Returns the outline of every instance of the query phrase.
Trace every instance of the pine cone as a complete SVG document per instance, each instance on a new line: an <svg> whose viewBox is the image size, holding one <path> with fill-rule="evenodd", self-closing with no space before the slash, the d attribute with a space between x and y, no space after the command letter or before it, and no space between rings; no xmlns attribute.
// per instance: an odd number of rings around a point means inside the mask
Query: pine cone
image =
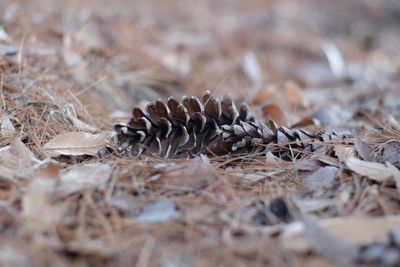
<svg viewBox="0 0 400 267"><path fill-rule="evenodd" d="M321 132L313 134L303 130L290 130L271 121L268 126L260 122L256 122L250 112L247 104L243 103L237 108L231 96L227 94L221 102L206 91L201 100L196 97L184 97L181 104L171 96L165 104L159 100L146 106L145 112L138 108L133 109L132 117L128 124L118 124L114 126L117 140L117 152L122 153L129 151L133 156L137 156L146 151L152 154L156 154L165 158L171 158L191 156L210 151L217 153L245 152L257 148L263 148L278 154L286 152L290 149L297 148L304 151L315 151L319 146L313 141L325 141L335 139L339 136L335 134L325 134Z"/></svg>

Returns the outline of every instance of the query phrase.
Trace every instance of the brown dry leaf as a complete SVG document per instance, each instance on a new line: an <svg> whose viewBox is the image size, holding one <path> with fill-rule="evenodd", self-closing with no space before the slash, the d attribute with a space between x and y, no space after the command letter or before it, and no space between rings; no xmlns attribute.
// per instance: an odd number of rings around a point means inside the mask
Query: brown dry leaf
<svg viewBox="0 0 400 267"><path fill-rule="evenodd" d="M319 126L318 123L318 121L310 117L304 117L292 125L291 124L291 128L303 128L309 126Z"/></svg>
<svg viewBox="0 0 400 267"><path fill-rule="evenodd" d="M320 227L316 222L309 220L305 220L304 224L305 228L305 235L308 243L313 251L326 258L335 262L346 263L351 263L357 258L358 254L358 246L344 239L343 237L332 234L328 231Z"/></svg>
<svg viewBox="0 0 400 267"><path fill-rule="evenodd" d="M336 167L331 166L327 166L321 168L314 172L303 180L304 185L310 190L313 191L318 191L322 189L327 189L331 188L334 184L338 176L338 168Z"/></svg>
<svg viewBox="0 0 400 267"><path fill-rule="evenodd" d="M192 68L192 62L191 57L187 54L179 53L175 50L162 49L152 46L145 48L151 56L160 60L160 64L161 63L167 68L173 72L178 74L183 77L187 77L190 75Z"/></svg>
<svg viewBox="0 0 400 267"><path fill-rule="evenodd" d="M66 132L68 133L61 134L55 137L48 142L42 148L52 157L63 155L75 156L78 155L95 155L101 148L105 146L107 134L105 133L96 134L92 134L84 132Z"/></svg>
<svg viewBox="0 0 400 267"><path fill-rule="evenodd" d="M71 121L76 128L80 130L85 131L92 133L96 133L97 131L96 127L93 126L86 123L79 119L76 113L74 106L70 104L68 104L63 107L63 116L65 116L67 120Z"/></svg>
<svg viewBox="0 0 400 267"><path fill-rule="evenodd" d="M144 207L141 213L135 217L135 221L139 222L148 223L159 223L178 218L180 217L180 213L177 211L175 203L171 200L167 199L161 199Z"/></svg>
<svg viewBox="0 0 400 267"><path fill-rule="evenodd" d="M251 84L251 88L252 92L257 92L260 88L263 82L262 69L258 61L257 57L254 53L250 51L246 51L242 57L241 68L246 77L250 82Z"/></svg>
<svg viewBox="0 0 400 267"><path fill-rule="evenodd" d="M268 121L272 120L276 122L279 125L286 125L285 121L285 117L283 112L280 107L274 104L268 104L262 107L262 115L264 119Z"/></svg>
<svg viewBox="0 0 400 267"><path fill-rule="evenodd" d="M286 171L287 170L282 168L275 169L268 171L253 171L245 170L240 167L237 167L233 168L228 168L224 171L231 174L234 176L252 183L255 183L266 179L269 178ZM302 167L299 163L300 168Z"/></svg>
<svg viewBox="0 0 400 267"><path fill-rule="evenodd" d="M393 164L397 164L397 166L399 166L400 160L400 142L395 141L392 141L385 143L383 147L383 153L382 157L385 162L387 161Z"/></svg>
<svg viewBox="0 0 400 267"><path fill-rule="evenodd" d="M132 213L141 207L140 203L132 194L124 193L119 193L110 197L110 204L117 209L123 212L128 214Z"/></svg>
<svg viewBox="0 0 400 267"><path fill-rule="evenodd" d="M104 241L100 239L91 239L83 237L77 240L72 240L66 243L64 248L66 252L83 256L97 257L101 259L104 259L115 255L116 253L114 246L110 244L110 241Z"/></svg>
<svg viewBox="0 0 400 267"><path fill-rule="evenodd" d="M261 172L257 173L258 172L247 173L242 171L237 173L236 172L236 176L242 179L244 179L251 182L256 182L264 180L268 177L265 173Z"/></svg>
<svg viewBox="0 0 400 267"><path fill-rule="evenodd" d="M355 136L355 148L362 159L368 161L373 161L374 159L374 148L365 141L366 135L366 130L364 129L358 129Z"/></svg>
<svg viewBox="0 0 400 267"><path fill-rule="evenodd" d="M344 107L337 105L329 105L331 106L326 106L322 107L315 112L312 116L314 118L321 122L321 124L325 125L336 126L344 125L349 122L349 121L353 116L353 111L349 110Z"/></svg>
<svg viewBox="0 0 400 267"><path fill-rule="evenodd" d="M388 216L386 217L377 218L359 217L345 217L330 219L324 219L319 221L319 226L323 229L331 234L336 236L341 239L345 240L359 246L369 244L376 241L383 240L391 229L400 228L400 216ZM284 248L295 252L304 253L308 251L311 247L310 240L306 238L305 228L305 224L301 222L297 222L287 225L284 229L281 237L281 241Z"/></svg>
<svg viewBox="0 0 400 267"><path fill-rule="evenodd" d="M60 167L57 165L53 163L50 163L38 169L32 173L32 176L36 178L52 180L55 180L59 178L60 172Z"/></svg>
<svg viewBox="0 0 400 267"><path fill-rule="evenodd" d="M12 122L11 121L9 116L3 116L1 120L0 131L0 136L3 137L8 137L16 133L16 130Z"/></svg>
<svg viewBox="0 0 400 267"><path fill-rule="evenodd" d="M300 87L297 83L290 81L286 82L284 86L283 91L285 97L294 108L299 108L297 107L303 108L307 108L309 105L306 98L303 95L302 89Z"/></svg>
<svg viewBox="0 0 400 267"><path fill-rule="evenodd" d="M258 91L256 95L253 97L252 102L253 105L258 106L268 101L272 101L270 100L274 99L274 91L270 88L266 87L268 88L264 88Z"/></svg>
<svg viewBox="0 0 400 267"><path fill-rule="evenodd" d="M45 163L45 161L41 161L36 158L31 150L18 138L14 138L9 146L4 147L0 149L0 174L1 180L11 182L17 178L26 176L26 175Z"/></svg>
<svg viewBox="0 0 400 267"><path fill-rule="evenodd" d="M112 171L112 167L110 165L101 163L91 163L73 167L61 173L60 183L58 188L58 192L62 195L67 195L89 189L105 189L108 180L110 176Z"/></svg>
<svg viewBox="0 0 400 267"><path fill-rule="evenodd" d="M360 175L365 176L371 179L379 182L383 182L389 180L400 180L400 171L389 162L385 165L381 163L371 162L361 160L354 157L350 157L345 160L346 164L351 170Z"/></svg>
<svg viewBox="0 0 400 267"><path fill-rule="evenodd" d="M336 203L335 199L304 199L302 200L300 199L295 202L301 211L301 212L305 214L320 211L326 209L330 207L335 207Z"/></svg>
<svg viewBox="0 0 400 267"><path fill-rule="evenodd" d="M88 50L100 50L104 49L109 46L112 42L112 40L105 30L102 26L100 20L93 18L81 27L81 29L73 35L74 39L80 44L84 46Z"/></svg>
<svg viewBox="0 0 400 267"><path fill-rule="evenodd" d="M1 262L3 266L30 266L31 264L31 260L21 251L21 247L19 246L9 244L5 244L0 246L0 262Z"/></svg>
<svg viewBox="0 0 400 267"><path fill-rule="evenodd" d="M31 222L37 228L44 230L48 230L48 227L55 226L60 220L62 216L66 210L66 204L54 204L51 199L52 194L55 188L55 180L45 179L35 179L29 186L27 191L23 194L22 204L23 216Z"/></svg>
<svg viewBox="0 0 400 267"><path fill-rule="evenodd" d="M349 147L340 145L336 145L335 147L334 145L334 150L336 155L340 162L344 162L350 157L355 157L356 155L355 149L353 147Z"/></svg>
<svg viewBox="0 0 400 267"><path fill-rule="evenodd" d="M169 164L161 166L160 167L161 172L149 178L148 185L160 190L165 193L171 194L175 194L191 192L198 190L207 186L211 184L215 181L215 175L213 174L211 166L207 164L202 162L199 158L196 158L178 165L176 164Z"/></svg>

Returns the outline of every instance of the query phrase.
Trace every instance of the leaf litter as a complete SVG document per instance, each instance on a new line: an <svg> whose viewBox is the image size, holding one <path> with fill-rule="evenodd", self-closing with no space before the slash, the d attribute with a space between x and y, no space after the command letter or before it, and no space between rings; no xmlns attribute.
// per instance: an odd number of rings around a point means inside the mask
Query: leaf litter
<svg viewBox="0 0 400 267"><path fill-rule="evenodd" d="M57 136L50 140L45 144L44 144L43 148L49 155L53 157L61 155L68 155L72 156L85 155L96 155L99 150L106 145L106 141L107 133L93 134L82 132L68 132Z"/></svg>
<svg viewBox="0 0 400 267"><path fill-rule="evenodd" d="M399 76L400 56L397 48L400 43L398 7L392 0L372 6L356 0L339 2L295 1L201 1L194 10L191 1L168 2L156 1L117 1L106 5L90 0L80 4L36 1L6 1L0 1L0 64L0 235L0 265L9 266L245 266L249 265L282 266L336 266L341 263L359 267L364 264L398 266L400 194L399 159ZM235 100L248 102L257 119L267 123L271 119L288 128L279 130L279 142L272 147L234 155L203 154L195 158L170 160L144 155L138 158L119 157L110 132L112 125L130 116L133 105L143 107L147 102L185 95L202 95L207 89L218 98L230 92ZM342 143L325 136L311 144L311 151L289 143L291 131L354 133ZM288 153L272 153L286 147Z"/></svg>

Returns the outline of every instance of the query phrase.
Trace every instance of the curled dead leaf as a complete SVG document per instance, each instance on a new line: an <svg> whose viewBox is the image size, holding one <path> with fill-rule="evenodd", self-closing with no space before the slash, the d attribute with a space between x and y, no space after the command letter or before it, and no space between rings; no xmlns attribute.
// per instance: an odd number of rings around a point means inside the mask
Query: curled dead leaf
<svg viewBox="0 0 400 267"><path fill-rule="evenodd" d="M95 155L106 144L106 140L107 134L105 133L96 134L92 134L84 132L66 132L68 133L61 134L55 137L48 142L42 148L52 157L63 155L75 156L78 155Z"/></svg>

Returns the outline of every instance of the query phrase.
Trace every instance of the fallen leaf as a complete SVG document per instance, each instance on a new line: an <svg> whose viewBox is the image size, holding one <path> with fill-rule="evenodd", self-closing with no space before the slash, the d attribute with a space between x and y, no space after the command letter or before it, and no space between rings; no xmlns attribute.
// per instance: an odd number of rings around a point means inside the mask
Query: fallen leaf
<svg viewBox="0 0 400 267"><path fill-rule="evenodd" d="M312 117L316 119L321 122L321 124L325 125L336 126L344 125L353 117L353 113L345 108L338 105L334 105L330 106L321 108L314 113Z"/></svg>
<svg viewBox="0 0 400 267"><path fill-rule="evenodd" d="M303 128L309 126L319 126L319 125L318 121L310 117L304 117L292 125L291 124L291 128Z"/></svg>
<svg viewBox="0 0 400 267"><path fill-rule="evenodd" d="M267 171L258 171L254 170L254 171L245 170L240 167L236 167L234 168L230 167L225 170L225 173L228 173L236 177L247 181L252 183L264 180L268 178L286 171L286 168L281 168L277 167L276 169L272 169ZM274 164L279 164L280 163L276 162L272 164L276 165Z"/></svg>
<svg viewBox="0 0 400 267"><path fill-rule="evenodd" d="M260 66L256 56L253 52L249 51L248 51L243 54L241 65L241 68L247 79L250 81L252 89L253 92L257 92L260 88L262 85L263 79L261 66Z"/></svg>
<svg viewBox="0 0 400 267"><path fill-rule="evenodd" d="M279 125L283 125L282 126L286 125L285 121L285 117L283 112L280 107L274 104L268 104L262 107L262 114L263 118L267 121L273 120L274 121Z"/></svg>
<svg viewBox="0 0 400 267"><path fill-rule="evenodd" d="M31 264L31 259L27 256L23 252L20 247L15 245L13 247L9 244L3 244L0 248L0 261L3 265L4 266L30 266Z"/></svg>
<svg viewBox="0 0 400 267"><path fill-rule="evenodd" d="M175 194L191 192L201 189L211 184L215 181L215 176L212 171L212 167L208 164L206 164L199 158L195 158L180 164L169 164L155 165L161 171L148 179L148 185L152 187L156 190L160 190L164 193L171 194Z"/></svg>
<svg viewBox="0 0 400 267"><path fill-rule="evenodd" d="M258 106L271 100L274 99L274 90L273 90L270 88L264 88L260 90L259 90L255 96L253 97L252 102L253 105Z"/></svg>
<svg viewBox="0 0 400 267"><path fill-rule="evenodd" d="M60 168L58 165L51 163L50 163L36 170L32 175L33 177L42 179L55 180L59 178L60 172Z"/></svg>
<svg viewBox="0 0 400 267"><path fill-rule="evenodd" d="M329 156L321 155L322 156L317 155L319 156L315 157L317 161L318 161L327 165L340 168L340 162L337 158Z"/></svg>
<svg viewBox="0 0 400 267"><path fill-rule="evenodd" d="M47 179L35 179L30 185L27 190L24 194L22 200L22 213L25 219L29 220L31 224L31 228L33 226L38 229L47 230L52 226L54 227L61 219L62 216L66 210L66 205L62 203L53 204L51 197L54 191L55 187L55 181Z"/></svg>
<svg viewBox="0 0 400 267"><path fill-rule="evenodd" d="M66 132L68 133L61 134L55 137L48 142L42 148L52 157L63 155L68 155L72 156L81 155L95 155L106 143L107 133L96 134L92 134L84 132Z"/></svg>
<svg viewBox="0 0 400 267"><path fill-rule="evenodd" d="M328 64L321 60L315 61L316 60L311 60L303 63L298 66L294 77L298 80L310 87L318 86L322 86L331 84L337 81L330 68Z"/></svg>
<svg viewBox="0 0 400 267"><path fill-rule="evenodd" d="M271 151L267 151L266 154L266 161L264 162L269 163L276 163L284 161L278 157L274 155L273 155Z"/></svg>
<svg viewBox="0 0 400 267"><path fill-rule="evenodd" d="M333 147L336 155L340 162L344 162L350 157L355 157L356 155L355 149L353 147L349 147L341 145L337 145Z"/></svg>
<svg viewBox="0 0 400 267"><path fill-rule="evenodd" d="M140 203L133 195L125 193L120 193L112 196L110 200L111 205L121 211L125 213L132 213L138 209L139 207L140 209Z"/></svg>
<svg viewBox="0 0 400 267"><path fill-rule="evenodd" d="M371 179L379 182L383 182L388 180L399 179L400 175L400 171L389 162L385 165L381 163L371 162L361 160L354 157L350 157L345 161L349 169L360 175L365 176Z"/></svg>
<svg viewBox="0 0 400 267"><path fill-rule="evenodd" d="M266 178L270 176L268 176L264 173L260 172L261 173L253 173L239 172L241 173L236 173L236 176L249 181L252 182L257 182L266 179Z"/></svg>
<svg viewBox="0 0 400 267"><path fill-rule="evenodd" d="M70 67L74 67L82 65L84 62L80 54L72 50L73 49L64 48L62 51L62 53L63 59L66 65Z"/></svg>
<svg viewBox="0 0 400 267"><path fill-rule="evenodd" d="M3 116L1 120L0 133L1 136L4 137L8 137L16 133L16 130L12 122L11 121L9 116Z"/></svg>
<svg viewBox="0 0 400 267"><path fill-rule="evenodd" d="M369 144L365 141L366 136L366 132L365 129L358 129L355 136L355 143L354 145L360 157L364 160L369 161L373 161L374 159L374 148Z"/></svg>
<svg viewBox="0 0 400 267"><path fill-rule="evenodd" d="M112 169L111 165L100 163L91 163L73 167L61 173L60 183L58 189L59 193L65 196L74 193L89 189L105 189L106 185L111 173Z"/></svg>
<svg viewBox="0 0 400 267"><path fill-rule="evenodd" d="M0 45L0 55L5 56L14 56L18 54L18 49L12 46L8 45Z"/></svg>
<svg viewBox="0 0 400 267"><path fill-rule="evenodd" d="M300 107L301 108L305 108L309 106L309 104L306 99L303 95L302 89L300 87L297 83L291 81L287 82L286 82L283 88L283 92L285 97L293 107L295 109Z"/></svg>
<svg viewBox="0 0 400 267"><path fill-rule="evenodd" d="M88 50L98 50L100 51L105 48L112 44L112 40L108 34L99 20L95 19L91 19L85 24L81 27L82 28L73 35L74 39Z"/></svg>
<svg viewBox="0 0 400 267"><path fill-rule="evenodd" d="M307 219L304 223L305 229L305 236L312 250L318 254L330 260L335 262L346 263L351 263L357 258L358 254L358 246L353 243L346 240L342 237L331 233L325 229L321 227L315 222Z"/></svg>
<svg viewBox="0 0 400 267"><path fill-rule="evenodd" d="M323 42L321 46L322 50L324 53L327 59L332 72L335 76L336 78L341 79L344 77L346 70L346 64L342 54L338 47L333 43L331 42Z"/></svg>
<svg viewBox="0 0 400 267"><path fill-rule="evenodd" d="M335 199L298 199L296 203L300 210L304 213L310 213L318 211L325 209L329 207L334 207L336 204Z"/></svg>
<svg viewBox="0 0 400 267"><path fill-rule="evenodd" d="M332 187L338 177L338 168L336 167L331 166L327 166L321 168L314 172L310 175L303 179L303 183L309 190L314 191L318 191L322 189L328 189Z"/></svg>
<svg viewBox="0 0 400 267"><path fill-rule="evenodd" d="M357 217L346 217L323 219L319 221L319 226L323 229L329 232L329 233L354 244L360 246L383 240L390 229L395 229L400 227L400 216L387 216L379 218ZM284 249L301 253L306 253L312 247L305 233L306 229L304 222L295 222L290 224L286 225L281 236L281 241Z"/></svg>
<svg viewBox="0 0 400 267"><path fill-rule="evenodd" d="M63 107L63 114L68 120L72 122L74 126L80 130L85 131L92 133L94 133L97 131L96 127L90 125L86 123L79 119L76 113L74 106L72 104L68 104Z"/></svg>
<svg viewBox="0 0 400 267"><path fill-rule="evenodd" d="M173 219L179 218L180 214L176 209L175 203L172 201L168 199L164 199L157 201L148 205L144 207L141 213L135 217L135 221L139 222L148 223L159 223L167 221Z"/></svg>
<svg viewBox="0 0 400 267"><path fill-rule="evenodd" d="M383 151L382 159L386 162L387 161L393 164L397 164L397 166L399 166L400 160L400 142L395 141L391 141L384 144Z"/></svg>
<svg viewBox="0 0 400 267"><path fill-rule="evenodd" d="M11 145L1 148L0 149L0 175L2 182L12 182L16 179L20 177L24 177L45 163L47 161L41 161L35 157L31 150L18 138L14 138L10 144Z"/></svg>
<svg viewBox="0 0 400 267"><path fill-rule="evenodd" d="M5 41L9 39L9 35L7 33L4 29L4 28L0 26L0 39L1 41Z"/></svg>

